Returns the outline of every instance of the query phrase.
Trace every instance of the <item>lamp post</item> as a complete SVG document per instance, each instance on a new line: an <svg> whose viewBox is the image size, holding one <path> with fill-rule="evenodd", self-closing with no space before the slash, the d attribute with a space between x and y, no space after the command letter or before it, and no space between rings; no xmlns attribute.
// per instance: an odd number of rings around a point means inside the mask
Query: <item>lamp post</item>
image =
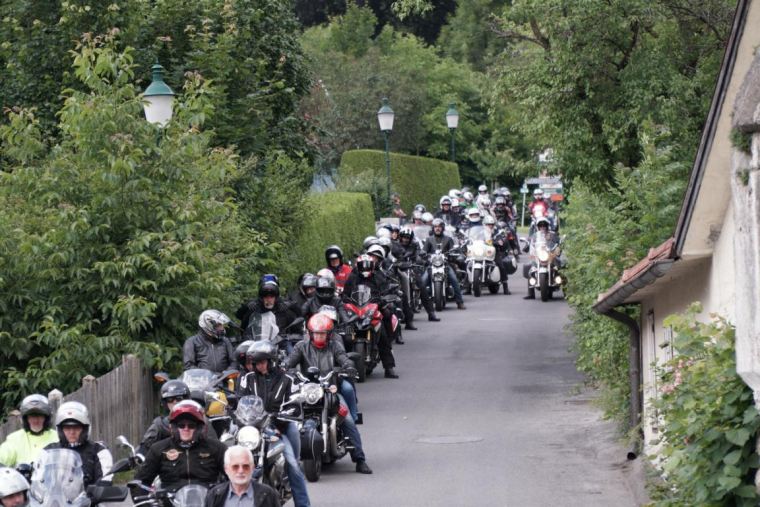
<svg viewBox="0 0 760 507"><path fill-rule="evenodd" d="M172 109L174 93L168 85L164 82L163 78L164 68L157 63L152 66L152 82L145 91L143 95L145 101L144 106L144 110L147 121L162 128L166 126L172 117Z"/></svg>
<svg viewBox="0 0 760 507"><path fill-rule="evenodd" d="M446 114L447 125L449 129L451 136L451 147L450 151L451 155L451 161L454 162L455 160L455 132L458 127L459 118L459 114L455 107L455 103L453 102L449 104L449 108Z"/></svg>
<svg viewBox="0 0 760 507"><path fill-rule="evenodd" d="M392 209L391 186L390 161L389 152L389 136L393 127L394 117L394 113L390 106L387 98L382 98L382 106L377 114L380 130L384 133L385 147L386 177L387 179L387 192L389 201Z"/></svg>

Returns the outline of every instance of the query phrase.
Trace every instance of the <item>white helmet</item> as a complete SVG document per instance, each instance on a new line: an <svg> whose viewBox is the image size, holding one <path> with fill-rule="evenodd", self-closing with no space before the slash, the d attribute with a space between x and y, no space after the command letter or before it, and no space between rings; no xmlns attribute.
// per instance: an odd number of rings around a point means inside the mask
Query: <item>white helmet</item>
<svg viewBox="0 0 760 507"><path fill-rule="evenodd" d="M333 272L329 269L327 268L322 268L324 269L320 269L317 273L318 278L324 278L331 279L334 283L335 279L335 276Z"/></svg>
<svg viewBox="0 0 760 507"><path fill-rule="evenodd" d="M460 200L457 198L452 198L451 201L451 206L452 208L456 208L460 206Z"/></svg>
<svg viewBox="0 0 760 507"><path fill-rule="evenodd" d="M229 317L222 312L214 309L209 309L202 312L199 317L198 322L199 327L203 332L209 336L219 337L224 335L224 330L220 333L214 328L219 324L226 326L231 322Z"/></svg>
<svg viewBox="0 0 760 507"><path fill-rule="evenodd" d="M383 238L389 238L391 237L391 233L389 229L382 227L376 231L376 236L379 240Z"/></svg>
<svg viewBox="0 0 760 507"><path fill-rule="evenodd" d="M368 249L366 253L369 255L377 256L381 260L385 258L385 249L379 244L372 244Z"/></svg>
<svg viewBox="0 0 760 507"><path fill-rule="evenodd" d="M25 492L26 499L22 506L28 505L28 490L31 488L29 484L22 474L12 468L4 467L0 469L0 499L12 495L22 492Z"/></svg>
<svg viewBox="0 0 760 507"><path fill-rule="evenodd" d="M481 193L488 192L488 188L485 184L481 184L478 188L478 192Z"/></svg>
<svg viewBox="0 0 760 507"><path fill-rule="evenodd" d="M493 216L489 215L485 215L483 219L483 225L495 225L496 222Z"/></svg>
<svg viewBox="0 0 760 507"><path fill-rule="evenodd" d="M473 221L479 221L481 218L481 213L479 209L475 207L468 209L467 215L468 219L472 222Z"/></svg>
<svg viewBox="0 0 760 507"><path fill-rule="evenodd" d="M441 208L444 204L448 204L451 205L452 203L452 198L448 196L442 196L439 201L439 205Z"/></svg>
<svg viewBox="0 0 760 507"><path fill-rule="evenodd" d="M458 189L451 189L448 194L449 197L453 199L454 198L459 198L461 195L461 191Z"/></svg>
<svg viewBox="0 0 760 507"><path fill-rule="evenodd" d="M472 193L468 191L469 192L464 192L462 196L466 202L472 202L473 198L473 194Z"/></svg>
<svg viewBox="0 0 760 507"><path fill-rule="evenodd" d="M542 189L540 188L536 188L533 192L533 196L538 198L539 197L543 197L544 195L544 193Z"/></svg>
<svg viewBox="0 0 760 507"><path fill-rule="evenodd" d="M434 218L434 217L431 212L426 212L424 213L423 213L421 218L423 223L427 225L431 224Z"/></svg>
<svg viewBox="0 0 760 507"><path fill-rule="evenodd" d="M83 444L87 441L89 433L90 422L88 410L84 404L74 401L61 403L56 413L55 423L60 443L65 446L70 447L74 447ZM81 433L77 442L73 444L69 443L63 431L63 426L82 426L83 430Z"/></svg>
<svg viewBox="0 0 760 507"><path fill-rule="evenodd" d="M480 198L479 197L478 201L481 207L488 208L492 205L490 198L486 196L484 196Z"/></svg>

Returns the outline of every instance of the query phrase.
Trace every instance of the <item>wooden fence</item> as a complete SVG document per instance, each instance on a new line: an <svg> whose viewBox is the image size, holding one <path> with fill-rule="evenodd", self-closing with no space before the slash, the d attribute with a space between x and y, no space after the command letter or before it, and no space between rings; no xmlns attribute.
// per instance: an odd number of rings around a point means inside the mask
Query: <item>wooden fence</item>
<svg viewBox="0 0 760 507"><path fill-rule="evenodd" d="M83 379L81 389L63 397L63 401L79 401L88 408L90 417L90 439L104 442L112 450L115 446L115 440L118 435L125 435L135 446L141 439L143 434L155 416L154 412L157 406L157 395L152 378L152 372L143 366L138 358L131 355L123 356L122 364L99 378L88 376ZM3 425L0 425L0 442L4 441L8 434L22 427L20 414L15 410ZM61 401L61 393L55 389L48 396L54 414Z"/></svg>

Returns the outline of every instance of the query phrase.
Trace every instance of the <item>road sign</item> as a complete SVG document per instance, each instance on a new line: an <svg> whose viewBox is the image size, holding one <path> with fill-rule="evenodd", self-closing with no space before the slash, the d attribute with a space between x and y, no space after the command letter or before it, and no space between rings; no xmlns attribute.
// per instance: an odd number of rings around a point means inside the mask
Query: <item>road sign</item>
<svg viewBox="0 0 760 507"><path fill-rule="evenodd" d="M520 189L520 193L525 194L529 193L529 191L527 185L523 184L523 185Z"/></svg>

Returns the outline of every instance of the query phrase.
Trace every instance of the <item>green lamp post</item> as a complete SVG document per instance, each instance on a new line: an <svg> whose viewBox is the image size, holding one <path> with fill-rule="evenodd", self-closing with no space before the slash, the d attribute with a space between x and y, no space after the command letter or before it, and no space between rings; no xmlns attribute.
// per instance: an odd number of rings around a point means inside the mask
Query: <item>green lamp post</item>
<svg viewBox="0 0 760 507"><path fill-rule="evenodd" d="M389 102L387 98L382 98L382 106L377 114L380 130L384 133L385 147L386 177L387 179L387 194L392 208L391 189L390 158L389 155L389 136L393 128L395 114L389 105Z"/></svg>
<svg viewBox="0 0 760 507"><path fill-rule="evenodd" d="M143 95L145 101L144 106L144 110L147 121L153 124L156 124L163 128L168 124L172 117L172 109L174 93L168 85L164 82L163 78L164 68L157 63L152 66L152 82L145 91Z"/></svg>
<svg viewBox="0 0 760 507"><path fill-rule="evenodd" d="M453 102L449 104L449 108L446 114L446 119L448 128L449 128L451 140L451 146L450 150L451 160L453 163L455 160L455 132L458 127L459 119L459 114L455 107L455 103Z"/></svg>

